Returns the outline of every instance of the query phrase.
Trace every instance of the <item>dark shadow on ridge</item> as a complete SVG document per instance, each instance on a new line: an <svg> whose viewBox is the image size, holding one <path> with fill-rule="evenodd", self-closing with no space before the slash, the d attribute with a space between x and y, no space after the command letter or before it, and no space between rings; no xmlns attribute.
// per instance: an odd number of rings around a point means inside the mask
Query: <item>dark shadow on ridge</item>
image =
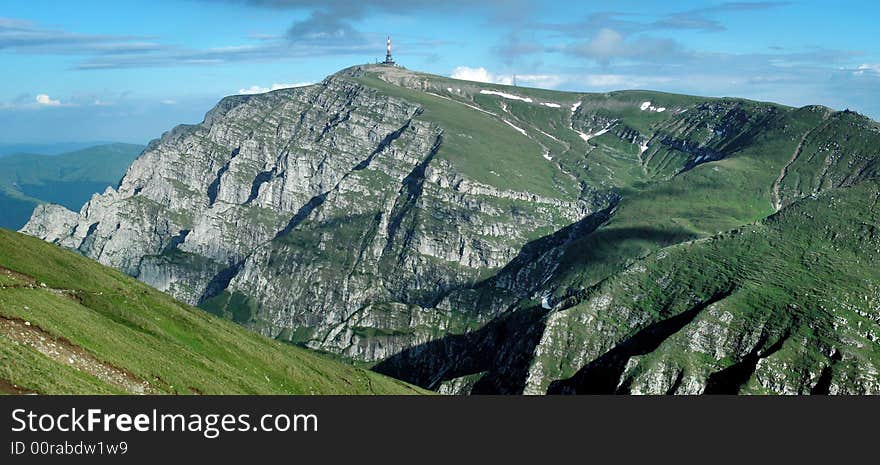
<svg viewBox="0 0 880 465"><path fill-rule="evenodd" d="M506 311L497 316L479 329L465 334L449 335L402 351L377 364L372 370L430 389L437 389L442 382L465 376L485 373L472 388L472 394L520 394L524 388L532 353L544 334L544 319L551 310L534 307ZM600 235L599 240L611 246L619 241L645 239L675 242L681 238L676 233L648 228L630 228L608 231L597 230L612 214L615 205L610 206L550 235L532 241L523 246L517 256L496 275L469 288L510 293L511 289L499 288L499 280L512 279L530 263L549 250L558 247L566 247L573 241L588 236ZM570 307L586 296L586 290L584 296L570 296L559 308ZM587 250L579 263L586 263L594 259ZM520 292L519 299L534 291L537 287L533 286ZM699 306L690 318L704 308ZM709 306L713 301L707 301L704 305ZM719 300L727 295L718 295Z"/></svg>
<svg viewBox="0 0 880 465"><path fill-rule="evenodd" d="M551 382L547 394L627 394L627 386L618 387L628 361L633 357L647 354L657 349L663 342L686 326L704 310L711 305L731 295L733 288L718 292L690 309L669 318L656 322L642 329L581 369L570 378Z"/></svg>
<svg viewBox="0 0 880 465"><path fill-rule="evenodd" d="M525 384L531 353L540 340L544 327L543 319L550 311L539 307L532 307L504 314L491 321L479 330L459 335L451 335L407 349L377 364L372 370L435 391L443 381L485 372L473 387L471 394L520 394Z"/></svg>

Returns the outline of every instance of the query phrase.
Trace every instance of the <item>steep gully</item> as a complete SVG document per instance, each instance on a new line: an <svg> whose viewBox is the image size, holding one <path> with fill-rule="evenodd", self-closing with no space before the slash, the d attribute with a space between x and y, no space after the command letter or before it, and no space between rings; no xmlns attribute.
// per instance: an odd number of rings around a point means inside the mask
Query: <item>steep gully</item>
<svg viewBox="0 0 880 465"><path fill-rule="evenodd" d="M373 151L355 165L330 189L314 196L302 206L286 225L274 235L273 240L287 235L309 217L314 210L322 205L330 193L338 189L341 184L354 172L366 169L378 155L391 147L394 141L400 138L406 130L412 127L414 118L421 114L422 109L418 109L403 125L383 138ZM225 268L215 275L208 284L199 300L199 305L218 295L226 289L241 269L252 253L248 253L240 260ZM442 139L438 132L436 146L429 155L428 163L436 152ZM271 240L255 246L252 250L257 250L260 246L268 244ZM253 192L254 188L252 187L251 197L256 197ZM222 173L218 175L218 179Z"/></svg>

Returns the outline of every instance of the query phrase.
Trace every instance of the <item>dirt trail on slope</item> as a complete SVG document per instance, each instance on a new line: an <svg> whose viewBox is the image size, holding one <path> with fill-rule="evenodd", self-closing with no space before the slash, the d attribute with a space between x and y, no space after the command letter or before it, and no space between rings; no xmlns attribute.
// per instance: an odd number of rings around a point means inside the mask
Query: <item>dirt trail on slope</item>
<svg viewBox="0 0 880 465"><path fill-rule="evenodd" d="M112 385L132 394L153 394L152 386L130 373L98 359L82 348L65 339L56 337L26 321L0 316L0 336L4 336L15 342L32 348L49 358L55 361L91 375L108 384ZM22 391L17 393L28 393L25 389L12 386L16 389Z"/></svg>
<svg viewBox="0 0 880 465"><path fill-rule="evenodd" d="M780 192L781 183L787 174L788 168L795 162L802 152L804 144L805 144L808 137L821 128L830 116L830 112L826 110L820 123L812 129L805 132L797 146L792 156L785 165L784 165L774 183L772 192L773 200L772 200L774 209L778 212L782 207L782 200Z"/></svg>
<svg viewBox="0 0 880 465"><path fill-rule="evenodd" d="M36 280L32 277L9 269L2 266L0 266L0 275L14 282L14 284L0 284L0 288L31 287L37 286Z"/></svg>
<svg viewBox="0 0 880 465"><path fill-rule="evenodd" d="M0 393L4 394L17 395L23 395L36 394L36 392L22 387L15 384L5 379L0 378Z"/></svg>

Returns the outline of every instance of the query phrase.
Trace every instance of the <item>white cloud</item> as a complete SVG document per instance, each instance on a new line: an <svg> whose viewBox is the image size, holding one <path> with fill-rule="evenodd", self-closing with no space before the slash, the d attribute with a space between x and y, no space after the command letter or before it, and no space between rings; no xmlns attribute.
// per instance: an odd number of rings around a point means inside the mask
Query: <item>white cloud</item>
<svg viewBox="0 0 880 465"><path fill-rule="evenodd" d="M603 66L608 66L612 61L620 59L637 62L653 63L678 62L688 58L693 58L693 52L685 51L679 43L672 39L635 36L628 36L610 28L602 28L589 40L564 46L557 49L580 57L592 59Z"/></svg>
<svg viewBox="0 0 880 465"><path fill-rule="evenodd" d="M167 100L162 100L160 103L164 105L176 105L178 102L175 100L169 99L165 99Z"/></svg>
<svg viewBox="0 0 880 465"><path fill-rule="evenodd" d="M264 93L269 91L271 89L255 85L254 85L249 88L243 88L238 90L238 94L247 95Z"/></svg>
<svg viewBox="0 0 880 465"><path fill-rule="evenodd" d="M590 42L584 45L584 50L594 56L605 58L618 54L623 47L624 43L624 39L622 35L616 31L606 28L602 28Z"/></svg>
<svg viewBox="0 0 880 465"><path fill-rule="evenodd" d="M36 96L36 103L40 105L47 106L60 106L61 104L60 100L55 100L51 99L49 95L45 94L40 94Z"/></svg>
<svg viewBox="0 0 880 465"><path fill-rule="evenodd" d="M494 84L508 85L512 85L515 79L517 84L524 84L532 87L547 88L556 88L565 81L563 76L555 74L495 74L483 67L472 68L465 66L459 66L454 69L450 77L457 79Z"/></svg>
<svg viewBox="0 0 880 465"><path fill-rule="evenodd" d="M562 84L565 80L563 76L555 74L527 74L521 75L517 74L516 77L517 82L521 84L527 84L534 87L543 88L548 88L550 89L555 88Z"/></svg>
<svg viewBox="0 0 880 465"><path fill-rule="evenodd" d="M311 85L313 83L307 82L300 82L298 83L274 83L269 87L263 87L258 85L254 85L248 88L239 89L238 94L243 95L248 95L259 94L282 89L300 87Z"/></svg>
<svg viewBox="0 0 880 465"><path fill-rule="evenodd" d="M862 64L856 69L855 74L858 75L863 75L866 71L875 73L880 75L880 64Z"/></svg>
<svg viewBox="0 0 880 465"><path fill-rule="evenodd" d="M672 80L668 78L615 74L517 74L515 76L517 84L532 87L554 89L562 87L569 89L580 89L584 87L594 90L614 90L632 88L642 88L646 86L665 84ZM495 74L482 67L474 68L459 66L453 72L451 78L489 83L509 85L513 83L514 75Z"/></svg>
<svg viewBox="0 0 880 465"><path fill-rule="evenodd" d="M454 69L451 75L452 79L457 79L480 82L506 85L510 85L514 82L512 76L500 75L496 75L490 72L483 67L473 68L465 66L459 66Z"/></svg>

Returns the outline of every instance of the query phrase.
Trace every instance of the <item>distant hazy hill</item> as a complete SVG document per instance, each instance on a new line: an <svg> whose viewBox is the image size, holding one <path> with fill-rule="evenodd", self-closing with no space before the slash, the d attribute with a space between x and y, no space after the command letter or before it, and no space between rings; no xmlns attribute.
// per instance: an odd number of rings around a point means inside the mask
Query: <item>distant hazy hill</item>
<svg viewBox="0 0 880 465"><path fill-rule="evenodd" d="M41 143L0 143L0 157L3 157L23 153L49 155L56 155L102 145L114 144L112 141L87 141L85 142L71 142Z"/></svg>
<svg viewBox="0 0 880 465"><path fill-rule="evenodd" d="M83 394L89 393L198 394L415 394L421 391L402 382L332 360L303 349L267 339L198 309L188 306L121 273L61 248L24 235L0 229L0 393Z"/></svg>
<svg viewBox="0 0 880 465"><path fill-rule="evenodd" d="M18 229L26 223L36 205L43 202L55 203L78 210L95 192L102 192L107 186L116 184L131 163L145 147L139 145L115 143L91 147L57 155L42 155L27 153L18 153L0 158L0 211L4 212L0 218L0 227Z"/></svg>

